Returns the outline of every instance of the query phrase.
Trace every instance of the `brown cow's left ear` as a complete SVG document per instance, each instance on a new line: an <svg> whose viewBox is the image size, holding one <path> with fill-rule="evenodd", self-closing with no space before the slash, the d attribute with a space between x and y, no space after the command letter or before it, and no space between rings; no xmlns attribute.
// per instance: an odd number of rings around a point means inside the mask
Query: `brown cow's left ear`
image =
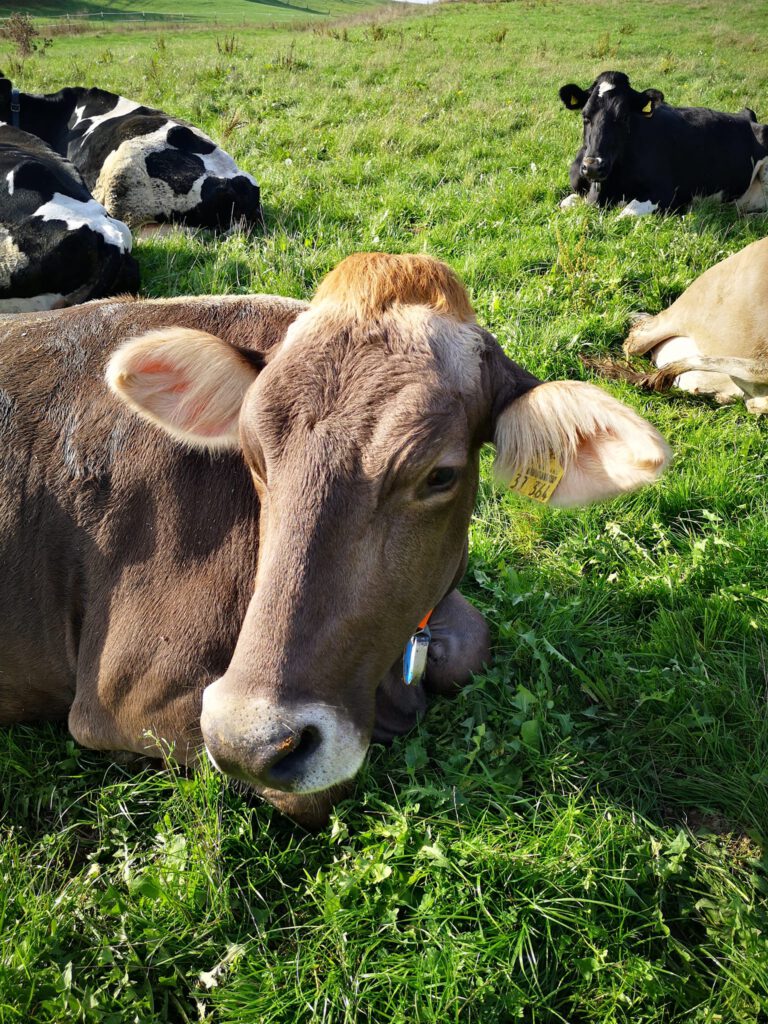
<svg viewBox="0 0 768 1024"><path fill-rule="evenodd" d="M239 414L246 391L255 380L263 363L260 354L243 351L204 331L179 327L172 327L153 331L128 341L112 355L107 367L106 379L113 392L135 411L173 436L191 446L210 450L236 448L239 444Z"/></svg>
<svg viewBox="0 0 768 1024"><path fill-rule="evenodd" d="M648 89L643 92L635 93L633 97L633 109L647 117L651 117L657 106L663 102L664 96L661 91L654 89Z"/></svg>
<svg viewBox="0 0 768 1024"><path fill-rule="evenodd" d="M538 385L510 402L496 418L494 441L497 449L495 471L498 478L531 496L558 506L581 505L614 497L655 481L670 459L670 449L655 428L630 408L591 384L575 381L556 381Z"/></svg>

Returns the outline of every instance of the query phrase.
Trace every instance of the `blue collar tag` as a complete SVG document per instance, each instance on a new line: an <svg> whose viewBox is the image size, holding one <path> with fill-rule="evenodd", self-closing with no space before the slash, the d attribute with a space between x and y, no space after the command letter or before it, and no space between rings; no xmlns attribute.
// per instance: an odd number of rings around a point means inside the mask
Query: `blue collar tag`
<svg viewBox="0 0 768 1024"><path fill-rule="evenodd" d="M403 680L406 685L419 684L422 680L426 671L428 651L431 638L429 627L425 626L414 633L407 642L403 657Z"/></svg>

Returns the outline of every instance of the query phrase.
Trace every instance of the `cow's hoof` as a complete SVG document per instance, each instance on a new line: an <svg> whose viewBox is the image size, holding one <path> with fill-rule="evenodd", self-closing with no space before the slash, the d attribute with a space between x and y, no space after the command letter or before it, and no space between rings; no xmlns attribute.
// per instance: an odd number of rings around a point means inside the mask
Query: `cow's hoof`
<svg viewBox="0 0 768 1024"><path fill-rule="evenodd" d="M768 415L768 396L760 396L746 399L746 405L747 411L755 415Z"/></svg>
<svg viewBox="0 0 768 1024"><path fill-rule="evenodd" d="M631 325L629 333L622 346L624 352L626 356L646 354L648 349L647 338L647 333L651 328L654 317L648 314L639 312L631 314Z"/></svg>
<svg viewBox="0 0 768 1024"><path fill-rule="evenodd" d="M469 603L457 590L453 590L435 608L430 623L432 637L429 648L425 682L427 690L434 693L453 694L470 681L472 674L480 671L491 659L489 628L482 614Z"/></svg>
<svg viewBox="0 0 768 1024"><path fill-rule="evenodd" d="M641 201L634 199L625 206L618 215L618 219L629 217L639 217L649 215L658 209L658 204L648 201Z"/></svg>
<svg viewBox="0 0 768 1024"><path fill-rule="evenodd" d="M564 198L559 204L560 209L568 209L574 207L580 202L582 197L575 193L572 193Z"/></svg>

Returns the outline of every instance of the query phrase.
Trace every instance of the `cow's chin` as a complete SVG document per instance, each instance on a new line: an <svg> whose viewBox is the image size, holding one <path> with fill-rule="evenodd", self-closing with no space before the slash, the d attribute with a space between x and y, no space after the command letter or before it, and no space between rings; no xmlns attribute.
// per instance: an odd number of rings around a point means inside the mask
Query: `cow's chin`
<svg viewBox="0 0 768 1024"><path fill-rule="evenodd" d="M296 823L309 831L320 831L327 825L332 808L351 793L354 784L351 780L331 787L321 792L304 794L288 793L270 789L260 789L256 790L263 798Z"/></svg>

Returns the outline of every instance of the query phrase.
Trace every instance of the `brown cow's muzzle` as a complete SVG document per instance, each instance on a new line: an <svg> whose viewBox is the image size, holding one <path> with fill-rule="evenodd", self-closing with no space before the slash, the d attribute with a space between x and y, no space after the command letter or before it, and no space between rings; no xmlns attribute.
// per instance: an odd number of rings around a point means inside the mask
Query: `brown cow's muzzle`
<svg viewBox="0 0 768 1024"><path fill-rule="evenodd" d="M204 690L201 726L204 741L210 757L219 769L256 787L301 794L320 792L354 777L361 765L368 747L368 738L334 706L320 702L309 702L288 706L275 704L265 698L238 694L225 675Z"/></svg>

